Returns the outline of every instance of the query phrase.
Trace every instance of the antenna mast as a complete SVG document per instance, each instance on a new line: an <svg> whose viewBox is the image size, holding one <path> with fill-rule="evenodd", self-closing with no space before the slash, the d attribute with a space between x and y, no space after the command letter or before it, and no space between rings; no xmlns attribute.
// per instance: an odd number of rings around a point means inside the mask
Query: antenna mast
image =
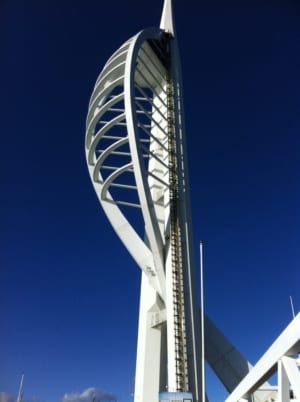
<svg viewBox="0 0 300 402"><path fill-rule="evenodd" d="M21 377L21 380L19 390L17 401L18 402L22 402L23 398L23 388L24 372Z"/></svg>
<svg viewBox="0 0 300 402"><path fill-rule="evenodd" d="M295 318L295 312L293 302L292 296L290 296L290 302L292 311L293 319Z"/></svg>

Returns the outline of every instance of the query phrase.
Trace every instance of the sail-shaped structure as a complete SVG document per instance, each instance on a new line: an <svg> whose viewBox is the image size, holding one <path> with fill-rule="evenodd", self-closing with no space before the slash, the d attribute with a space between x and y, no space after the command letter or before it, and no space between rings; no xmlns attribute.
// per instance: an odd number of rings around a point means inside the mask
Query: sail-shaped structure
<svg viewBox="0 0 300 402"><path fill-rule="evenodd" d="M197 307L191 239L188 181L180 67L174 26L171 0L165 0L160 28L143 30L123 44L107 62L97 81L91 98L87 120L86 143L86 153L89 170L96 193L107 216L115 230L141 269L142 274L135 395L136 401L156 400L160 391L180 392L192 392L195 401L199 400L201 352L200 331ZM141 225L137 224L139 213Z"/></svg>
<svg viewBox="0 0 300 402"><path fill-rule="evenodd" d="M109 58L97 80L90 100L86 126L85 150L89 173L96 193L104 211L114 229L142 272L141 284L134 402L155 402L160 401L204 402L202 363L204 359L203 340L196 291L192 244L189 187L180 65L171 0L165 0L160 27L143 30L128 40ZM205 317L205 358L227 390L235 395L234 391L243 378L247 379L252 367L209 319ZM260 402L271 401L276 391L264 383L264 389L254 393L251 381L245 384L237 394L241 400ZM255 386L260 387L265 381L264 375L261 382L255 377ZM288 344L287 351L293 350ZM296 383L293 376L291 382Z"/></svg>

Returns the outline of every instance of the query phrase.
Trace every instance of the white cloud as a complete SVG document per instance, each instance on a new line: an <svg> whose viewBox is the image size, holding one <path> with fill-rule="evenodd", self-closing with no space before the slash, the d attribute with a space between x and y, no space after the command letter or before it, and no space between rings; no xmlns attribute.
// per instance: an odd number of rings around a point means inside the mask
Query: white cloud
<svg viewBox="0 0 300 402"><path fill-rule="evenodd" d="M0 402L14 402L14 397L10 394L6 392L0 392Z"/></svg>
<svg viewBox="0 0 300 402"><path fill-rule="evenodd" d="M63 402L112 402L117 400L115 395L111 393L98 389L94 387L92 387L87 389L82 392L75 392L67 393L63 396L62 401Z"/></svg>

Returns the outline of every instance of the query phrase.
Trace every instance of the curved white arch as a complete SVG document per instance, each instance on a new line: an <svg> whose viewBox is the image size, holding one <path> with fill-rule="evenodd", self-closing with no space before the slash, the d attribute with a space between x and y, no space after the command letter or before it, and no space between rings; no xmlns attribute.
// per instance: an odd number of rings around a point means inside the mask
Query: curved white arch
<svg viewBox="0 0 300 402"><path fill-rule="evenodd" d="M186 231L187 223L184 211L186 206L176 206L178 180L174 180L174 173L181 161L182 144L175 140L182 132L181 124L170 109L174 103L178 102L178 78L176 74L171 78L173 71L170 64L170 37L159 28L143 30L132 38L111 56L98 78L91 97L87 119L86 140L86 156L91 179L102 207L114 229L143 272L143 293L139 325L139 347L137 369L136 390L143 388L142 393L154 400L154 393L165 386L168 377L170 390L191 387L195 393L195 399L198 400L198 385L195 347L186 344L195 343L192 300L195 294L189 280L185 285L182 271L191 271L190 251L186 232L181 236L179 227ZM167 330L156 331L154 336L147 320L152 310L167 310L168 321ZM145 240L139 235L135 220L124 208L125 205L140 208L135 210L141 214L144 227ZM121 186L129 198L120 200L114 198L113 183L116 187ZM151 353L154 364L153 370L145 365ZM130 198L133 192L139 203L133 203ZM174 212L180 214L180 224L174 216ZM186 262L184 268L181 258L182 252ZM161 358L168 360L161 365ZM178 161L174 153L178 149ZM177 341L179 332L181 346ZM161 350L167 346L168 352ZM147 384L142 384L145 378Z"/></svg>
<svg viewBox="0 0 300 402"><path fill-rule="evenodd" d="M150 29L142 31L122 45L110 58L104 67L97 80L90 101L86 127L86 156L91 179L100 202L107 216L118 235L130 253L148 278L153 287L164 301L166 285L165 283L163 240L155 210L155 200L150 186L156 180L150 177L154 176L162 189L164 182L161 177L156 176L145 165L145 158L155 157L163 166L163 162L150 148L153 141L153 124L148 103L152 101L149 93L155 88L145 87L140 89L140 96L135 95L138 74L148 74L144 81L154 80L148 72L138 73L136 66L143 61L140 51L143 46L148 47L148 40L158 40L161 35L160 29ZM122 177L123 173L131 171L127 166L133 166L134 183L123 184L124 188L136 189L143 218L147 240L147 243L139 236L132 223L127 219L126 214L118 204L118 200L114 200L109 190L116 177ZM105 167L105 162L108 158L117 154L116 150L128 142L130 150L129 155L131 162L122 162L122 154L126 155L126 152L119 152L120 157L116 166L106 167L112 171L104 178L101 169ZM148 110L143 109L147 101ZM128 201L128 205L134 205ZM148 95L144 96L146 90ZM145 123L148 118L149 122Z"/></svg>

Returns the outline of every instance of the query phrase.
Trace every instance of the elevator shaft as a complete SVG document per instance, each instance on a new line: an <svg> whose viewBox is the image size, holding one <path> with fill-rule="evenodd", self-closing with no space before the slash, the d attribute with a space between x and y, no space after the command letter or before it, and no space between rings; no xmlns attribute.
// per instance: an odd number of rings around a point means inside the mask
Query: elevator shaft
<svg viewBox="0 0 300 402"><path fill-rule="evenodd" d="M167 98L168 116L167 120L168 126L168 140L169 162L169 189L170 211L170 243L171 253L172 275L173 310L174 326L175 369L176 373L176 390L181 392L188 391L189 387L188 376L186 337L185 311L184 300L183 272L182 249L182 241L179 208L178 174L177 163L176 136L176 130L174 112L174 91L171 77L167 77Z"/></svg>

